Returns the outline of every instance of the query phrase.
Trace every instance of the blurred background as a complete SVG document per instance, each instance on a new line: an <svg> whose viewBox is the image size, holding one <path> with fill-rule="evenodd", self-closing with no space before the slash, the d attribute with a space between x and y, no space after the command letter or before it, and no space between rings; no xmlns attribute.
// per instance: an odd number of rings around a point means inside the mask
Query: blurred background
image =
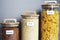
<svg viewBox="0 0 60 40"><path fill-rule="evenodd" d="M33 10L37 11L38 14L40 14L42 9L41 4L43 4L45 0L0 0L0 22L1 22L6 18L16 18L19 22L21 18L21 14L23 14L23 11L26 10ZM56 0L58 1L59 4L60 2L60 0ZM1 40L1 36L0 35L0 40ZM1 29L1 25L0 27ZM59 9L60 11L60 8ZM19 27L20 27L20 26L19 25ZM59 34L59 36L60 36L60 35Z"/></svg>

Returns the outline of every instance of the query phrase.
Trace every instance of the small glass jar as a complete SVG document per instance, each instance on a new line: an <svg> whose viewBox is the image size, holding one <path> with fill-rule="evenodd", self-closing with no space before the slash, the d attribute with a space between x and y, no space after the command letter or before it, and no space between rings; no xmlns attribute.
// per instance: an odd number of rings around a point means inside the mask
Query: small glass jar
<svg viewBox="0 0 60 40"><path fill-rule="evenodd" d="M15 20L17 19L5 19L3 23L1 23L2 27L2 40L19 40L19 31L18 24L20 23Z"/></svg>

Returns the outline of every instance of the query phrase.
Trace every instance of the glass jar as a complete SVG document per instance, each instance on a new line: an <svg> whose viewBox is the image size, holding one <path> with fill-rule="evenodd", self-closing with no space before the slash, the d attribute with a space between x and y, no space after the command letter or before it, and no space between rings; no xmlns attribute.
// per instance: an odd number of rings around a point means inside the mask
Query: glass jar
<svg viewBox="0 0 60 40"><path fill-rule="evenodd" d="M41 26L41 30L42 34L41 40L58 40L59 28L59 12L57 8L59 7L59 4L57 4L57 1L45 1L45 4L42 5L43 10L42 8L41 19L41 24L42 22Z"/></svg>
<svg viewBox="0 0 60 40"><path fill-rule="evenodd" d="M38 16L40 15L34 14L37 12L33 11L26 11L29 13L24 12L26 13L22 15L22 22L21 20L22 24L22 40L38 40L38 34L39 30L38 32L39 26L39 21ZM32 14L28 14L32 12L33 12Z"/></svg>
<svg viewBox="0 0 60 40"><path fill-rule="evenodd" d="M3 23L1 23L2 27L2 40L19 40L19 31L18 24L20 23L15 20L17 19L5 19Z"/></svg>

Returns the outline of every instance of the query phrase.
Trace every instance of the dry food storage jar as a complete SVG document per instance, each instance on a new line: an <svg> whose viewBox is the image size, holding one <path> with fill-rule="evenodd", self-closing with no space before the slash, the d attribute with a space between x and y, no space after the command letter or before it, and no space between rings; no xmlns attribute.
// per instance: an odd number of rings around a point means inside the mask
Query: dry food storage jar
<svg viewBox="0 0 60 40"><path fill-rule="evenodd" d="M42 33L41 40L58 40L59 38L58 39L59 29L59 12L57 8L59 7L59 3L58 5L57 1L45 1L45 4L42 5L43 10L42 8L41 19L41 24L42 22L41 27L41 31Z"/></svg>
<svg viewBox="0 0 60 40"><path fill-rule="evenodd" d="M2 27L2 40L19 40L19 33L18 24L20 23L15 20L17 19L5 19L3 23L1 23Z"/></svg>
<svg viewBox="0 0 60 40"><path fill-rule="evenodd" d="M39 24L38 25L39 21L38 16L40 15L37 15L35 11L25 11L25 14L22 15L22 22L21 20L22 24L22 40L38 40L38 36ZM29 14L30 13L32 14Z"/></svg>

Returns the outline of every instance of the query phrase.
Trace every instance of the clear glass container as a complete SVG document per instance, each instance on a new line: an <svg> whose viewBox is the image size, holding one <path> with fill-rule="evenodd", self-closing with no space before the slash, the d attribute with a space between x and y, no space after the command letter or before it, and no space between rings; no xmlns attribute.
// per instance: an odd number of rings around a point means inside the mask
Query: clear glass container
<svg viewBox="0 0 60 40"><path fill-rule="evenodd" d="M41 31L42 33L41 40L58 40L59 28L59 12L57 8L59 7L59 4L56 3L56 1L45 1L45 4L42 5L43 10L42 8L41 19Z"/></svg>
<svg viewBox="0 0 60 40"><path fill-rule="evenodd" d="M38 30L40 29L38 27L39 27L39 24L38 23L39 23L39 20L38 17L39 17L39 15L35 14L36 12L35 11L26 11L29 12L29 13L27 13L25 12L25 14L22 15L22 20L21 23L22 23L22 40L40 40L38 39L38 35L39 33L38 33L39 31ZM31 12L33 12L32 14ZM31 14L29 14L30 12Z"/></svg>
<svg viewBox="0 0 60 40"><path fill-rule="evenodd" d="M2 27L2 40L19 40L19 27L18 29L19 22L16 21L16 19L5 19L3 23L1 23Z"/></svg>

